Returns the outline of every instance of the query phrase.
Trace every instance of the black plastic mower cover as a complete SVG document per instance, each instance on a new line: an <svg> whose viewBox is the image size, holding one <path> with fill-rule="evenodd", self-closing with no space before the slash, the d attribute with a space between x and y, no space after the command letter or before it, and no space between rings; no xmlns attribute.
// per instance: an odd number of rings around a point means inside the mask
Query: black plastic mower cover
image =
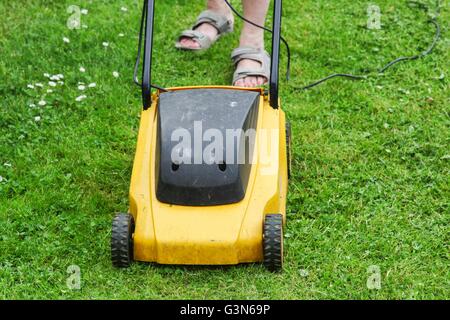
<svg viewBox="0 0 450 320"><path fill-rule="evenodd" d="M244 198L250 172L253 151L252 134L255 134L260 96L260 92L228 89L191 89L161 93L158 102L158 142L156 156L156 194L159 201L172 204L198 206L227 204L238 202ZM222 149L212 148L213 145Z"/></svg>

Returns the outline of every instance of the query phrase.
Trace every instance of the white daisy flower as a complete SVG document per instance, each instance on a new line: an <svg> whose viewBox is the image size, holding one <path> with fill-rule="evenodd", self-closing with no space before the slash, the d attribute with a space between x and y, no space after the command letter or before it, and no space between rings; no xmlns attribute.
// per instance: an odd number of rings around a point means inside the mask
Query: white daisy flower
<svg viewBox="0 0 450 320"><path fill-rule="evenodd" d="M6 167L12 167L12 164L8 162L5 162L4 165Z"/></svg>
<svg viewBox="0 0 450 320"><path fill-rule="evenodd" d="M102 44L105 48L109 46L109 42L103 42Z"/></svg>
<svg viewBox="0 0 450 320"><path fill-rule="evenodd" d="M52 89L48 89L47 92L48 93L53 93L53 90Z"/></svg>
<svg viewBox="0 0 450 320"><path fill-rule="evenodd" d="M124 37L124 33L119 33L118 36L120 37Z"/></svg>
<svg viewBox="0 0 450 320"><path fill-rule="evenodd" d="M63 85L64 85L64 81L58 81L58 84Z"/></svg>
<svg viewBox="0 0 450 320"><path fill-rule="evenodd" d="M88 14L88 10L86 9L81 9L80 12L81 14L86 15Z"/></svg>
<svg viewBox="0 0 450 320"><path fill-rule="evenodd" d="M301 277L307 277L309 275L309 271L305 269L301 269L300 268L299 273Z"/></svg>
<svg viewBox="0 0 450 320"><path fill-rule="evenodd" d="M92 88L96 87L96 83L91 83L87 86L90 88Z"/></svg>
<svg viewBox="0 0 450 320"><path fill-rule="evenodd" d="M54 81L58 81L64 78L65 77L61 74L56 74L58 75L54 75L50 77L50 80Z"/></svg>
<svg viewBox="0 0 450 320"><path fill-rule="evenodd" d="M34 119L35 122L39 122L41 119L41 117L39 116L35 116Z"/></svg>
<svg viewBox="0 0 450 320"><path fill-rule="evenodd" d="M32 103L28 105L30 106L28 107L32 108L36 107L36 105Z"/></svg>
<svg viewBox="0 0 450 320"><path fill-rule="evenodd" d="M119 77L119 73L117 71L113 71L113 73L112 73L115 78L118 78Z"/></svg>
<svg viewBox="0 0 450 320"><path fill-rule="evenodd" d="M79 69L80 72L84 73L86 71L84 67L81 66Z"/></svg>
<svg viewBox="0 0 450 320"><path fill-rule="evenodd" d="M54 87L58 84L57 83L53 81L50 81L48 82L49 86Z"/></svg>
<svg viewBox="0 0 450 320"><path fill-rule="evenodd" d="M41 106L45 106L47 104L46 101L42 100L38 102L38 105Z"/></svg>
<svg viewBox="0 0 450 320"><path fill-rule="evenodd" d="M79 102L87 98L87 96L85 95L80 95L82 96L78 96L75 100L78 102Z"/></svg>
<svg viewBox="0 0 450 320"><path fill-rule="evenodd" d="M38 87L42 88L43 86L43 84L41 83L36 83L35 86Z"/></svg>
<svg viewBox="0 0 450 320"><path fill-rule="evenodd" d="M128 10L128 8L124 6L123 6L119 9L123 12L127 12Z"/></svg>
<svg viewBox="0 0 450 320"><path fill-rule="evenodd" d="M29 85L28 83L27 88L32 89L34 89L34 85L30 84Z"/></svg>
<svg viewBox="0 0 450 320"><path fill-rule="evenodd" d="M66 37L63 37L63 41L66 43L70 43L70 39Z"/></svg>
<svg viewBox="0 0 450 320"><path fill-rule="evenodd" d="M79 85L78 88L78 90L82 91L86 89L85 85Z"/></svg>
<svg viewBox="0 0 450 320"><path fill-rule="evenodd" d="M45 75L43 76L49 78L50 76L50 74L46 73L42 74Z"/></svg>

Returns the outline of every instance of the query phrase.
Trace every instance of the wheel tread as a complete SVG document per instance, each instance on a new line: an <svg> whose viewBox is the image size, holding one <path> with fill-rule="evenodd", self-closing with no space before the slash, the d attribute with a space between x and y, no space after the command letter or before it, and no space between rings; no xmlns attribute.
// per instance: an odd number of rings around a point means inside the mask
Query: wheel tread
<svg viewBox="0 0 450 320"><path fill-rule="evenodd" d="M264 254L264 264L267 269L274 272L282 270L283 254L283 219L281 214L268 214L265 218L264 224L263 239L264 244L263 248Z"/></svg>
<svg viewBox="0 0 450 320"><path fill-rule="evenodd" d="M111 257L112 263L115 267L124 268L129 267L131 263L133 256L132 234L134 230L134 224L133 217L129 214L117 214L114 219L112 224L111 247Z"/></svg>

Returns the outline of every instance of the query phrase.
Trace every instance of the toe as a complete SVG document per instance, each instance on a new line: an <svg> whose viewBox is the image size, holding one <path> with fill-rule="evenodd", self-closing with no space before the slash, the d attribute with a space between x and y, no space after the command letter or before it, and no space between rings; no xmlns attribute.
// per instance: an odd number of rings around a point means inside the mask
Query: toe
<svg viewBox="0 0 450 320"><path fill-rule="evenodd" d="M199 44L195 41L193 39L187 38L182 38L180 41L181 46L188 49L195 49L199 48Z"/></svg>
<svg viewBox="0 0 450 320"><path fill-rule="evenodd" d="M180 42L181 46L185 48L188 48L189 46L189 40L185 39L182 39Z"/></svg>
<svg viewBox="0 0 450 320"><path fill-rule="evenodd" d="M258 86L260 86L264 84L265 82L265 78L260 76L259 78L258 76Z"/></svg>
<svg viewBox="0 0 450 320"><path fill-rule="evenodd" d="M200 47L199 43L194 40L190 39L189 38L188 43L189 48L191 48L195 49Z"/></svg>
<svg viewBox="0 0 450 320"><path fill-rule="evenodd" d="M235 83L234 85L239 87L243 87L244 85L244 80L242 79L238 79Z"/></svg>
<svg viewBox="0 0 450 320"><path fill-rule="evenodd" d="M252 87L252 78L250 77L246 77L245 80L245 87Z"/></svg>
<svg viewBox="0 0 450 320"><path fill-rule="evenodd" d="M246 77L246 86L249 87L256 87L257 85L257 77L255 76L248 76L250 77Z"/></svg>

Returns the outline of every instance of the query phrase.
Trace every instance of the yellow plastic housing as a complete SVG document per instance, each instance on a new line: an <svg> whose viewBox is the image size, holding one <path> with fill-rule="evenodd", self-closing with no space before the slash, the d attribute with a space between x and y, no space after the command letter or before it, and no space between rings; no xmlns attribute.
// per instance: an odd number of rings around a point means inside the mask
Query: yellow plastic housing
<svg viewBox="0 0 450 320"><path fill-rule="evenodd" d="M229 265L263 261L263 222L266 214L281 213L285 222L285 215L287 184L287 168L285 115L282 110L271 108L267 97L262 89L251 89L223 86L208 86L206 87L186 87L170 88L170 90L182 90L206 88L260 91L260 101L257 124L256 150L245 197L242 201L233 204L209 206L184 206L162 203L157 200L155 190L155 160L157 128L157 101L159 93L154 93L152 106L147 110L142 111L136 151L130 186L130 212L135 219L134 246L134 260L167 264L202 265ZM278 132L276 139L269 134L258 134L262 132ZM274 155L268 158L262 152Z"/></svg>

